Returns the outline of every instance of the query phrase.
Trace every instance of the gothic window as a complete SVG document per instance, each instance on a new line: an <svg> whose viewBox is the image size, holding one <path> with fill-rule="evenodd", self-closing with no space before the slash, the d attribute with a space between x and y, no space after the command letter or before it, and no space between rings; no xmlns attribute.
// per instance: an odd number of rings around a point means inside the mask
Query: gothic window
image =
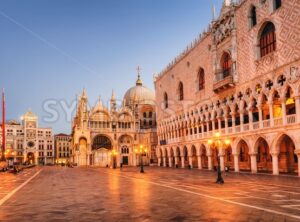
<svg viewBox="0 0 300 222"><path fill-rule="evenodd" d="M229 53L225 52L222 57L223 58L222 60L222 64L223 78L227 77L227 76L231 75L231 71L232 61L230 56Z"/></svg>
<svg viewBox="0 0 300 222"><path fill-rule="evenodd" d="M261 34L260 39L260 56L262 57L276 50L276 38L275 27L273 23L269 22L265 25L265 26Z"/></svg>
<svg viewBox="0 0 300 222"><path fill-rule="evenodd" d="M168 96L166 92L164 94L164 106L166 110L168 107Z"/></svg>
<svg viewBox="0 0 300 222"><path fill-rule="evenodd" d="M199 71L198 76L199 90L200 90L204 89L205 85L205 76L204 69L200 68Z"/></svg>
<svg viewBox="0 0 300 222"><path fill-rule="evenodd" d="M257 23L256 8L257 7L252 6L250 13L250 24L251 28L255 26Z"/></svg>
<svg viewBox="0 0 300 222"><path fill-rule="evenodd" d="M184 93L183 84L184 83L180 82L178 88L179 95L179 99L181 102L184 98Z"/></svg>

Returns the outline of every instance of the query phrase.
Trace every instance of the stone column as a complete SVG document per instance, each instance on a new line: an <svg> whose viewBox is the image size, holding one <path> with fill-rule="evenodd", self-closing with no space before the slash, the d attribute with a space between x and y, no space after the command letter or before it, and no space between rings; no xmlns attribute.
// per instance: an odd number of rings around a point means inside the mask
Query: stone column
<svg viewBox="0 0 300 222"><path fill-rule="evenodd" d="M220 165L221 171L224 171L225 169L225 165L224 154L219 154L220 161Z"/></svg>
<svg viewBox="0 0 300 222"><path fill-rule="evenodd" d="M240 113L240 131L243 132L244 130L244 115L242 110Z"/></svg>
<svg viewBox="0 0 300 222"><path fill-rule="evenodd" d="M251 109L248 111L249 121L249 130L253 130L253 113Z"/></svg>
<svg viewBox="0 0 300 222"><path fill-rule="evenodd" d="M232 132L235 133L236 132L235 128L236 122L235 124L236 120L235 113L233 113L232 116Z"/></svg>
<svg viewBox="0 0 300 222"><path fill-rule="evenodd" d="M173 167L172 164L173 157L169 157L169 167Z"/></svg>
<svg viewBox="0 0 300 222"><path fill-rule="evenodd" d="M296 122L299 123L300 121L300 96L296 96L295 99L296 114ZM298 157L298 163L300 161Z"/></svg>
<svg viewBox="0 0 300 222"><path fill-rule="evenodd" d="M201 155L197 156L198 164L198 169L202 169L202 167L201 156L199 156Z"/></svg>
<svg viewBox="0 0 300 222"><path fill-rule="evenodd" d="M201 132L202 136L201 136L203 139L204 135L204 125L205 124L201 123Z"/></svg>
<svg viewBox="0 0 300 222"><path fill-rule="evenodd" d="M211 120L212 124L212 131L215 131L215 118L214 118Z"/></svg>
<svg viewBox="0 0 300 222"><path fill-rule="evenodd" d="M213 169L212 164L212 155L210 155L212 154L208 155L208 170L212 170Z"/></svg>
<svg viewBox="0 0 300 222"><path fill-rule="evenodd" d="M209 121L206 123L207 127L207 134L209 131Z"/></svg>
<svg viewBox="0 0 300 222"><path fill-rule="evenodd" d="M191 156L189 156L189 164L192 169L193 167L193 157Z"/></svg>
<svg viewBox="0 0 300 222"><path fill-rule="evenodd" d="M259 113L259 127L262 128L263 128L263 118L262 107L260 106L258 107Z"/></svg>
<svg viewBox="0 0 300 222"><path fill-rule="evenodd" d="M239 154L234 154L234 166L235 172L239 172Z"/></svg>
<svg viewBox="0 0 300 222"><path fill-rule="evenodd" d="M167 160L165 159L167 159L164 155L163 160L163 166L166 167L167 165Z"/></svg>
<svg viewBox="0 0 300 222"><path fill-rule="evenodd" d="M273 172L274 175L279 175L279 171L278 158L278 153L273 153L271 154L272 156Z"/></svg>
<svg viewBox="0 0 300 222"><path fill-rule="evenodd" d="M270 121L270 125L271 127L274 126L274 120L273 107L273 103L271 103L273 102L269 103L269 107Z"/></svg>
<svg viewBox="0 0 300 222"><path fill-rule="evenodd" d="M160 168L161 164L161 157L158 157L158 165Z"/></svg>
<svg viewBox="0 0 300 222"><path fill-rule="evenodd" d="M257 173L257 154L256 153L252 153L250 154L251 164L251 172L253 173Z"/></svg>
<svg viewBox="0 0 300 222"><path fill-rule="evenodd" d="M184 156L181 156L181 160L182 168L185 168L185 160Z"/></svg>
<svg viewBox="0 0 300 222"><path fill-rule="evenodd" d="M228 134L228 119L227 115L224 119L225 123L225 134Z"/></svg>
<svg viewBox="0 0 300 222"><path fill-rule="evenodd" d="M175 156L175 168L177 164L178 167L178 158L179 157Z"/></svg>
<svg viewBox="0 0 300 222"><path fill-rule="evenodd" d="M287 124L287 120L286 109L285 99L281 102L282 112L283 125L286 125Z"/></svg>

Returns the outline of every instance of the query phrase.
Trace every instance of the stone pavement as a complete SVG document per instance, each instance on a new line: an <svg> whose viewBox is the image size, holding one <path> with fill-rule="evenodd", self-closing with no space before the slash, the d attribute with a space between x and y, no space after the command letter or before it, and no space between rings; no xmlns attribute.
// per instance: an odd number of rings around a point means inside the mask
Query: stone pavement
<svg viewBox="0 0 300 222"><path fill-rule="evenodd" d="M215 184L216 173L203 170L173 169L166 168L146 167L146 174L140 174L138 168L109 169L101 168L83 168L43 167L41 172L6 201L0 208L0 221L142 221L264 221L268 222L275 221L300 221L300 179L296 177L280 177L265 175L252 175L231 173L224 175L225 185L220 185ZM14 177L18 181L25 180L25 173ZM10 187L8 178L4 179L6 187ZM11 179L12 187L18 186L17 182ZM34 172L28 171L26 176L34 175ZM35 172L40 169L34 168ZM2 181L3 174L0 175ZM8 177L13 178L10 174Z"/></svg>

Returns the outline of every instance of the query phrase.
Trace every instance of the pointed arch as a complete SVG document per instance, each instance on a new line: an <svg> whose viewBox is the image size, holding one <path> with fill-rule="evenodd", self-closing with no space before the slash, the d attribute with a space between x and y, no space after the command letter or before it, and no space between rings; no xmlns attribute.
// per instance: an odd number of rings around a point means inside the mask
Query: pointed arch
<svg viewBox="0 0 300 222"><path fill-rule="evenodd" d="M276 32L275 25L271 22L267 22L262 26L259 37L260 56L261 57L263 57L276 50Z"/></svg>
<svg viewBox="0 0 300 222"><path fill-rule="evenodd" d="M198 89L199 91L204 89L205 87L205 74L204 69L200 67L199 69L197 79L198 77Z"/></svg>
<svg viewBox="0 0 300 222"><path fill-rule="evenodd" d="M178 97L180 101L184 100L184 87L182 82L180 81L178 85Z"/></svg>

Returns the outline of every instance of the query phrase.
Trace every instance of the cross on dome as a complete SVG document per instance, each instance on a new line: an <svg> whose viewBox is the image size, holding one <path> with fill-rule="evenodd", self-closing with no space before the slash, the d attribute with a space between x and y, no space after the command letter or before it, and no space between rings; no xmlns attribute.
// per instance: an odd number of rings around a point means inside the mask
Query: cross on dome
<svg viewBox="0 0 300 222"><path fill-rule="evenodd" d="M138 78L136 82L137 87L138 85L142 86L142 81L140 77L141 69L139 65L137 68L137 70Z"/></svg>

